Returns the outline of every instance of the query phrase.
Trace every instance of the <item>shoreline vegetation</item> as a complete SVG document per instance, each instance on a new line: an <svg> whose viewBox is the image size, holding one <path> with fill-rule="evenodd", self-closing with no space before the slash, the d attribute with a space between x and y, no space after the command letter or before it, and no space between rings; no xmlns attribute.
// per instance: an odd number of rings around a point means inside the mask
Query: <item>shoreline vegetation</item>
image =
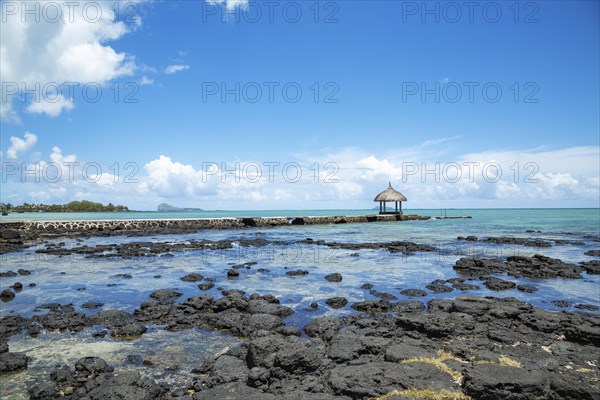
<svg viewBox="0 0 600 400"><path fill-rule="evenodd" d="M113 205L111 202L104 206L102 203L85 200L79 201L72 201L66 204L49 204L37 203L39 204L25 202L20 205L13 205L10 203L0 203L0 212L14 212L18 213L31 212L133 212L127 206L121 205Z"/></svg>

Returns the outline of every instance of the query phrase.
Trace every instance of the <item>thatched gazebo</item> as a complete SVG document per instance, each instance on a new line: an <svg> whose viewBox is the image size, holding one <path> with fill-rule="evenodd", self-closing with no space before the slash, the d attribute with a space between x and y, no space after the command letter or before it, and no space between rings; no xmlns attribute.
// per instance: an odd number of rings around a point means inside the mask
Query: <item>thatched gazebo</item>
<svg viewBox="0 0 600 400"><path fill-rule="evenodd" d="M392 186L390 181L389 183L389 187L385 190L377 195L374 200L375 202L379 202L380 206L379 214L402 214L402 201L407 201L407 198L403 194L396 190ZM386 211L386 202L395 202L395 211Z"/></svg>

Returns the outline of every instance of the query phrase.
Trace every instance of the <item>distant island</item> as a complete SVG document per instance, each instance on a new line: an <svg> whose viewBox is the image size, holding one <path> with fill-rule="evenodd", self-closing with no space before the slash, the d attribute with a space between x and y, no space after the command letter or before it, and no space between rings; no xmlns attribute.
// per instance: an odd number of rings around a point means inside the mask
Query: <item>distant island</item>
<svg viewBox="0 0 600 400"><path fill-rule="evenodd" d="M0 203L0 211L4 213L12 212L16 212L20 213L25 212L126 212L130 211L127 206L119 205L114 205L111 203L104 205L101 203L84 200L81 201L73 201L66 204L53 204L49 205L40 203L41 204L28 203L26 202L21 205L14 206L9 203Z"/></svg>
<svg viewBox="0 0 600 400"><path fill-rule="evenodd" d="M180 208L166 203L162 203L158 205L158 211L161 212L172 212L191 211L204 211L203 209L199 208Z"/></svg>

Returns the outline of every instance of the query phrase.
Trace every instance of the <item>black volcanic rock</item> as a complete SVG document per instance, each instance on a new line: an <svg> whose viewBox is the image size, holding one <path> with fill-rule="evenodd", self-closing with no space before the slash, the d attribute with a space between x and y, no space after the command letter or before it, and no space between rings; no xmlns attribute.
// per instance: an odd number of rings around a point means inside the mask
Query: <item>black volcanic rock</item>
<svg viewBox="0 0 600 400"><path fill-rule="evenodd" d="M497 259L477 258L461 258L454 264L454 269L462 275L473 276L484 276L503 273L516 277L521 277L538 279L557 278L578 279L582 277L580 273L584 271L584 267L572 264L562 262L561 260L548 257L541 255L536 255L532 257L516 256L507 257L506 261L502 261Z"/></svg>

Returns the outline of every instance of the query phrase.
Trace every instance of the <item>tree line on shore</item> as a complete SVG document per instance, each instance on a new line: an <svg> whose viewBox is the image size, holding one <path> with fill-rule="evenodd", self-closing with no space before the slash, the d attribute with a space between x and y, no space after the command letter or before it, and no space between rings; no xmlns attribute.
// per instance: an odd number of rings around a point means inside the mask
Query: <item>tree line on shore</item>
<svg viewBox="0 0 600 400"><path fill-rule="evenodd" d="M10 203L0 203L0 211L5 212L119 212L130 211L127 206L119 205L114 205L111 203L104 205L101 203L84 200L81 201L73 201L66 204L38 204L25 202L20 205L13 205Z"/></svg>

